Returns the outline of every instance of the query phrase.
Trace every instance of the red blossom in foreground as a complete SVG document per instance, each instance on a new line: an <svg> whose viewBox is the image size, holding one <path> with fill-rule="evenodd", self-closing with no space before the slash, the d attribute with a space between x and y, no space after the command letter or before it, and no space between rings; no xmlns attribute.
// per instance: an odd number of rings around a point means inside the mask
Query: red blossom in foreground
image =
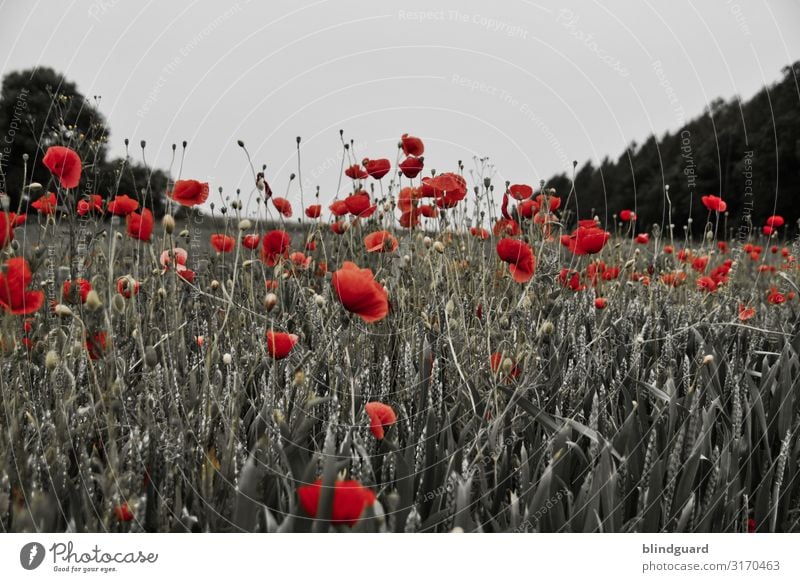
<svg viewBox="0 0 800 582"><path fill-rule="evenodd" d="M372 505L376 499L374 492L354 480L337 480L334 485L333 497L331 509L331 522L335 525L347 525L351 527L357 523L364 509ZM298 496L301 507L309 517L316 518L322 490L322 480L318 479L312 484L298 487Z"/></svg>
<svg viewBox="0 0 800 582"><path fill-rule="evenodd" d="M405 132L401 137L401 141L400 145L403 151L406 156L421 156L424 152L424 145L421 139L410 135Z"/></svg>
<svg viewBox="0 0 800 582"><path fill-rule="evenodd" d="M514 219L501 218L494 224L493 231L494 235L498 237L505 236L511 237L516 236L521 233L519 224Z"/></svg>
<svg viewBox="0 0 800 582"><path fill-rule="evenodd" d="M389 159L378 159L374 160L364 159L362 163L367 173L374 179L379 180L389 173L391 166Z"/></svg>
<svg viewBox="0 0 800 582"><path fill-rule="evenodd" d="M786 297L782 293L778 291L776 287L772 287L769 292L767 299L768 302L772 304L777 305L783 304L786 300Z"/></svg>
<svg viewBox="0 0 800 582"><path fill-rule="evenodd" d="M740 321L746 321L750 319L755 316L756 312L754 308L747 306L743 304L739 304L739 317Z"/></svg>
<svg viewBox="0 0 800 582"><path fill-rule="evenodd" d="M514 280L520 283L525 283L532 278L535 270L536 262L533 252L529 245L517 239L503 238L497 243L496 250L500 259L509 264L508 269Z"/></svg>
<svg viewBox="0 0 800 582"><path fill-rule="evenodd" d="M37 210L41 214L49 215L55 212L57 204L56 193L49 192L51 193L44 195L32 203L31 206Z"/></svg>
<svg viewBox="0 0 800 582"><path fill-rule="evenodd" d="M207 199L209 195L209 184L191 179L186 180L179 180L173 185L173 190L167 192L167 196L171 198L175 201L184 206L190 207L204 203Z"/></svg>
<svg viewBox="0 0 800 582"><path fill-rule="evenodd" d="M14 240L14 228L25 222L26 215L17 215L14 213L9 213L0 211L0 250Z"/></svg>
<svg viewBox="0 0 800 582"><path fill-rule="evenodd" d="M321 205L319 204L309 205L305 210L305 215L310 218L314 218L315 219L320 217L321 213Z"/></svg>
<svg viewBox="0 0 800 582"><path fill-rule="evenodd" d="M727 209L727 204L719 197L715 195L707 195L701 197L702 202L705 207L710 211L721 213L725 212Z"/></svg>
<svg viewBox="0 0 800 582"><path fill-rule="evenodd" d="M288 250L291 243L291 238L287 232L282 230L273 230L264 235L262 241L262 252L261 250L262 259L267 265L271 267L275 266L280 259L288 257Z"/></svg>
<svg viewBox="0 0 800 582"><path fill-rule="evenodd" d="M107 210L112 214L122 216L126 216L136 211L139 207L139 203L138 201L124 194L117 196L107 204Z"/></svg>
<svg viewBox="0 0 800 582"><path fill-rule="evenodd" d="M286 358L298 341L298 335L282 332L275 332L269 329L266 334L267 349L269 353L274 359L278 360Z"/></svg>
<svg viewBox="0 0 800 582"><path fill-rule="evenodd" d="M636 214L632 211L628 209L624 209L619 213L620 221L624 222L636 221Z"/></svg>
<svg viewBox="0 0 800 582"><path fill-rule="evenodd" d="M345 175L350 178L355 180L362 179L366 179L369 175L366 171L357 164L354 164L345 169Z"/></svg>
<svg viewBox="0 0 800 582"><path fill-rule="evenodd" d="M127 299L129 299L134 295L138 294L140 285L131 275L120 277L117 281L117 289L118 293Z"/></svg>
<svg viewBox="0 0 800 582"><path fill-rule="evenodd" d="M374 280L373 272L369 268L361 269L353 262L344 262L341 268L333 273L332 285L340 301L345 309L359 316L367 323L379 321L387 316L389 312L388 294L381 284Z"/></svg>
<svg viewBox="0 0 800 582"><path fill-rule="evenodd" d="M578 228L570 235L563 235L561 241L563 246L566 246L573 254L578 255L595 254L601 251L610 237L610 234L597 226L595 220L589 221L580 221Z"/></svg>
<svg viewBox="0 0 800 582"><path fill-rule="evenodd" d="M649 235L646 233L641 233L637 235L635 239L637 244L640 244L645 245L649 243Z"/></svg>
<svg viewBox="0 0 800 582"><path fill-rule="evenodd" d="M595 308L599 310L605 309L607 305L607 299L603 297L597 297L594 302Z"/></svg>
<svg viewBox="0 0 800 582"><path fill-rule="evenodd" d="M27 261L21 257L12 257L5 262L4 269L0 270L0 307L7 312L18 315L25 315L39 311L44 301L44 292L40 290L31 291L27 289L33 278Z"/></svg>
<svg viewBox="0 0 800 582"><path fill-rule="evenodd" d="M718 283L712 278L708 276L702 276L697 281L697 287L701 290L707 292L713 292L717 291L718 287Z"/></svg>
<svg viewBox="0 0 800 582"><path fill-rule="evenodd" d="M336 200L330 204L329 208L331 212L335 216L344 216L349 212L347 204L344 200Z"/></svg>
<svg viewBox="0 0 800 582"><path fill-rule="evenodd" d="M364 237L364 242L367 252L391 252L397 249L399 245L397 240L390 232L383 230L370 233Z"/></svg>
<svg viewBox="0 0 800 582"><path fill-rule="evenodd" d="M392 425L396 422L396 415L391 406L378 402L370 402L365 405L365 410L370 419L370 429L376 439L381 441L384 437L386 428Z"/></svg>
<svg viewBox="0 0 800 582"><path fill-rule="evenodd" d="M42 160L44 164L55 177L59 179L60 183L63 188L74 188L78 186L81 176L81 160L77 153L73 150L69 148L61 146L50 146Z"/></svg>
<svg viewBox="0 0 800 582"><path fill-rule="evenodd" d="M232 252L235 248L235 239L230 236L222 234L212 234L210 237L210 241L212 245L218 253L227 253Z"/></svg>
<svg viewBox="0 0 800 582"><path fill-rule="evenodd" d="M373 213L376 207L372 206L369 195L363 191L358 191L344 199L344 202L347 208L348 212L354 216L368 217Z"/></svg>
<svg viewBox="0 0 800 582"><path fill-rule="evenodd" d="M149 209L144 208L141 214L135 212L128 215L127 220L127 233L131 238L145 242L149 242L152 234L154 222L152 213Z"/></svg>
<svg viewBox="0 0 800 582"><path fill-rule="evenodd" d="M776 229L781 227L786 223L783 217L779 215L774 215L766 218L765 224L773 229Z"/></svg>

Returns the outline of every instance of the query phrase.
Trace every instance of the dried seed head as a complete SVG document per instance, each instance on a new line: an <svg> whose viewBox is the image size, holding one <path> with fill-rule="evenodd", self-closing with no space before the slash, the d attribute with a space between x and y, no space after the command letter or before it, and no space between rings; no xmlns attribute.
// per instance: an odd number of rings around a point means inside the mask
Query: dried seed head
<svg viewBox="0 0 800 582"><path fill-rule="evenodd" d="M551 335L554 331L554 324L548 320L545 320L540 327L539 332L540 335Z"/></svg>
<svg viewBox="0 0 800 582"><path fill-rule="evenodd" d="M212 290L216 290L218 289L220 285L219 281L215 279L216 280L212 280L211 284L211 288Z"/></svg>
<svg viewBox="0 0 800 582"><path fill-rule="evenodd" d="M278 296L273 293L268 293L264 299L264 305L267 311L271 311L276 305L278 301Z"/></svg>
<svg viewBox="0 0 800 582"><path fill-rule="evenodd" d="M513 362L509 357L508 359L507 357L503 359L502 364L502 369L504 373L509 374L513 368Z"/></svg>
<svg viewBox="0 0 800 582"><path fill-rule="evenodd" d="M704 356L702 361L702 365L710 365L714 363L714 357L712 354L708 354Z"/></svg>
<svg viewBox="0 0 800 582"><path fill-rule="evenodd" d="M440 253L444 253L445 248L443 243L441 241L437 241L433 244L433 248L436 252Z"/></svg>
<svg viewBox="0 0 800 582"><path fill-rule="evenodd" d="M176 225L175 220L173 216L169 214L165 214L162 220L162 224L166 233L171 234L173 233Z"/></svg>

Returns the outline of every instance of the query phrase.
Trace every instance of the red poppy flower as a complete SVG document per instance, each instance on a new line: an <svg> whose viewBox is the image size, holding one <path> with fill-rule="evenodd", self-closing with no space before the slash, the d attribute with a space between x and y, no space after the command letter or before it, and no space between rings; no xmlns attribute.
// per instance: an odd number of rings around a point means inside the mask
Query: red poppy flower
<svg viewBox="0 0 800 582"><path fill-rule="evenodd" d="M520 217L529 219L533 218L533 216L538 210L538 204L533 200L528 199L521 202L517 207L517 212Z"/></svg>
<svg viewBox="0 0 800 582"><path fill-rule="evenodd" d="M560 272L558 279L561 285L574 291L580 291L586 289L586 286L581 283L580 277L580 273L576 271L571 271L564 267Z"/></svg>
<svg viewBox="0 0 800 582"><path fill-rule="evenodd" d="M501 260L509 264L509 270L514 280L520 283L524 283L530 280L534 273L536 262L533 252L529 245L517 239L503 238L497 244L496 249L497 253Z"/></svg>
<svg viewBox="0 0 800 582"><path fill-rule="evenodd" d="M702 276L697 281L697 285L698 289L708 292L713 292L717 291L718 287L718 283L712 278L708 276Z"/></svg>
<svg viewBox="0 0 800 582"><path fill-rule="evenodd" d="M141 214L134 212L127 216L127 232L130 237L140 241L149 242L152 233L154 222L152 213L149 209L144 208Z"/></svg>
<svg viewBox="0 0 800 582"><path fill-rule="evenodd" d="M546 196L542 194L538 194L535 198L540 208L543 208L545 205L545 198L549 199L549 208L550 212L554 212L560 208L561 198L557 196L552 195Z"/></svg>
<svg viewBox="0 0 800 582"><path fill-rule="evenodd" d="M117 520L123 522L128 522L134 520L134 515L130 509L127 502L123 502L122 504L115 506L114 510Z"/></svg>
<svg viewBox="0 0 800 582"><path fill-rule="evenodd" d="M350 214L357 216L367 216L371 215L370 210L375 211L371 207L371 201L369 195L363 191L358 191L347 197L344 201Z"/></svg>
<svg viewBox="0 0 800 582"><path fill-rule="evenodd" d="M750 319L755 316L756 312L753 307L746 306L743 304L739 304L739 319L742 321L746 321Z"/></svg>
<svg viewBox="0 0 800 582"><path fill-rule="evenodd" d="M91 360L97 360L101 358L107 346L107 334L103 331L99 331L92 334L87 333L85 345Z"/></svg>
<svg viewBox="0 0 800 582"><path fill-rule="evenodd" d="M69 280L65 280L62 287L62 297L65 302L73 304L77 303L78 297L80 298L80 303L85 303L88 294L92 289L91 282L83 278L76 278L73 286L73 282ZM74 289L73 293L70 292Z"/></svg>
<svg viewBox="0 0 800 582"><path fill-rule="evenodd" d="M364 237L364 242L367 252L391 252L397 249L399 245L397 240L390 232L383 230L371 233Z"/></svg>
<svg viewBox="0 0 800 582"><path fill-rule="evenodd" d="M766 236L770 236L775 232L774 228L768 225L764 225L762 228L762 233Z"/></svg>
<svg viewBox="0 0 800 582"><path fill-rule="evenodd" d="M250 250L254 250L259 247L260 240L260 236L256 234L245 235L242 239L242 246Z"/></svg>
<svg viewBox="0 0 800 582"><path fill-rule="evenodd" d="M636 243L645 245L649 243L649 235L646 233L641 233L637 235L635 239Z"/></svg>
<svg viewBox="0 0 800 582"><path fill-rule="evenodd" d="M399 168L406 178L414 178L424 169L424 158L422 157L409 156L399 164Z"/></svg>
<svg viewBox="0 0 800 582"><path fill-rule="evenodd" d="M36 209L39 213L47 215L54 213L57 205L57 199L55 193L50 192L31 203L31 206Z"/></svg>
<svg viewBox="0 0 800 582"><path fill-rule="evenodd" d="M470 227L470 234L475 237L481 240L487 240L489 237L489 232L485 228L479 227Z"/></svg>
<svg viewBox="0 0 800 582"><path fill-rule="evenodd" d="M179 180L175 183L171 192L167 191L167 196L182 205L189 207L204 203L207 199L209 195L209 184L197 181L189 178L189 180Z"/></svg>
<svg viewBox="0 0 800 582"><path fill-rule="evenodd" d="M369 175L366 171L357 164L354 164L345 169L345 175L350 178L355 180L358 179L366 179Z"/></svg>
<svg viewBox="0 0 800 582"><path fill-rule="evenodd" d="M313 240L310 240L306 243L305 248L308 251L312 251L316 250L317 246L317 245L316 241L312 239Z"/></svg>
<svg viewBox="0 0 800 582"><path fill-rule="evenodd" d="M343 216L349 212L347 204L344 200L335 200L329 207L331 213L335 216Z"/></svg>
<svg viewBox="0 0 800 582"><path fill-rule="evenodd" d="M709 261L709 256L703 256L693 259L692 266L693 269L698 272L701 273L705 271L708 265Z"/></svg>
<svg viewBox="0 0 800 582"><path fill-rule="evenodd" d="M781 227L786 223L783 217L779 215L774 215L766 218L765 224L773 229L776 229Z"/></svg>
<svg viewBox="0 0 800 582"><path fill-rule="evenodd" d="M404 228L413 228L420 225L419 216L419 212L415 209L403 212L399 220L400 225Z"/></svg>
<svg viewBox="0 0 800 582"><path fill-rule="evenodd" d="M660 281L666 285L675 288L679 287L680 285L684 283L687 277L686 273L683 271L677 271L661 274Z"/></svg>
<svg viewBox="0 0 800 582"><path fill-rule="evenodd" d="M621 221L623 222L636 221L636 214L632 211L627 209L623 209L625 210L620 211L619 216Z"/></svg>
<svg viewBox="0 0 800 582"><path fill-rule="evenodd" d="M288 250L291 243L291 238L288 233L282 230L273 230L264 235L262 241L262 249L261 253L263 261L270 267L275 266L281 257L288 257Z"/></svg>
<svg viewBox="0 0 800 582"><path fill-rule="evenodd" d="M396 415L391 406L378 402L370 402L365 405L365 410L370 419L370 429L374 436L378 440L383 440L386 428L392 425L396 422Z"/></svg>
<svg viewBox="0 0 800 582"><path fill-rule="evenodd" d="M436 205L440 208L453 208L466 197L467 189L467 184L465 179L461 176L457 174L448 172L432 177L423 178L421 188L423 196L435 198Z"/></svg>
<svg viewBox="0 0 800 582"><path fill-rule="evenodd" d="M140 285L139 282L134 279L130 276L122 276L117 281L117 289L118 293L127 299L129 299L134 295L138 294Z"/></svg>
<svg viewBox="0 0 800 582"><path fill-rule="evenodd" d="M52 174L59 179L62 187L67 188L74 188L78 186L81 176L81 162L80 158L76 152L69 148L60 146L51 146L48 149L42 161Z"/></svg>
<svg viewBox="0 0 800 582"><path fill-rule="evenodd" d="M139 203L137 200L133 199L126 195L119 195L107 204L107 210L114 215L126 216L137 210L139 207Z"/></svg>
<svg viewBox="0 0 800 582"><path fill-rule="evenodd" d="M787 300L784 295L778 291L776 287L772 287L767 298L767 301L772 304L778 305L783 303Z"/></svg>
<svg viewBox="0 0 800 582"><path fill-rule="evenodd" d="M705 207L710 211L721 213L727 211L727 204L720 197L713 195L707 195L701 197L702 202Z"/></svg>
<svg viewBox="0 0 800 582"><path fill-rule="evenodd" d="M77 205L77 213L81 216L85 216L90 212L95 211L102 214L103 210L103 202L102 197L98 194L92 194L87 201L87 199L80 200Z"/></svg>
<svg viewBox="0 0 800 582"><path fill-rule="evenodd" d="M424 145L421 139L410 135L405 132L401 137L401 146L405 156L421 156L424 152Z"/></svg>
<svg viewBox="0 0 800 582"><path fill-rule="evenodd" d="M409 187L405 187L400 190L398 197L397 205L398 209L404 212L410 211L416 207L417 203L422 196L422 190L419 188Z"/></svg>
<svg viewBox="0 0 800 582"><path fill-rule="evenodd" d="M185 266L188 257L188 253L185 249L178 247L174 247L174 254L172 250L167 250L163 251L160 257L160 263L166 271L172 260L173 253L174 255L175 263L179 266Z"/></svg>
<svg viewBox="0 0 800 582"><path fill-rule="evenodd" d="M19 225L17 223L19 217L14 213L7 213L0 210L0 250L6 246L12 241L14 240L14 228ZM25 214L19 216L23 218L22 222L24 223Z"/></svg>
<svg viewBox="0 0 800 582"><path fill-rule="evenodd" d="M307 217L312 218L319 218L321 214L321 204L315 204L311 205L305 209L305 213Z"/></svg>
<svg viewBox="0 0 800 582"><path fill-rule="evenodd" d="M285 198L281 197L273 197L272 200L273 204L280 214L287 218L292 217L293 213L291 204L289 200Z"/></svg>
<svg viewBox="0 0 800 582"><path fill-rule="evenodd" d="M282 332L275 332L269 329L266 334L267 348L269 353L274 359L278 360L286 358L298 341L298 335Z"/></svg>
<svg viewBox="0 0 800 582"><path fill-rule="evenodd" d="M348 223L344 221L337 221L331 224L331 230L334 234L341 235L345 233L349 227Z"/></svg>
<svg viewBox="0 0 800 582"><path fill-rule="evenodd" d="M379 180L389 173L391 166L389 159L380 159L374 160L364 159L362 163L367 173L374 179Z"/></svg>
<svg viewBox="0 0 800 582"><path fill-rule="evenodd" d="M513 198L517 200L526 200L530 198L533 194L533 190L531 186L524 184L514 184L509 187L508 191Z"/></svg>
<svg viewBox="0 0 800 582"><path fill-rule="evenodd" d="M227 253L232 252L235 248L235 239L230 236L222 234L212 234L210 238L211 243L218 253Z"/></svg>
<svg viewBox="0 0 800 582"><path fill-rule="evenodd" d="M670 245L665 245L663 249L665 254L672 254L674 250L672 246Z"/></svg>
<svg viewBox="0 0 800 582"><path fill-rule="evenodd" d="M594 302L595 308L599 310L605 309L607 305L607 299L603 297L597 297Z"/></svg>
<svg viewBox="0 0 800 582"><path fill-rule="evenodd" d="M439 212L438 207L426 204L418 206L417 211L419 215L428 218L436 218L439 216Z"/></svg>
<svg viewBox="0 0 800 582"><path fill-rule="evenodd" d="M562 236L562 245L567 246L573 254L578 255L595 254L601 251L610 237L610 233L596 226L596 221L580 221L578 228L569 236ZM589 222L592 226L584 225Z"/></svg>
<svg viewBox="0 0 800 582"><path fill-rule="evenodd" d="M520 226L514 219L501 218L494 224L493 231L494 235L498 237L503 236L508 236L512 237L520 234Z"/></svg>
<svg viewBox="0 0 800 582"><path fill-rule="evenodd" d="M367 323L375 322L387 317L389 310L388 292L374 279L373 272L369 268L361 269L352 262L344 262L341 268L333 273L332 284L340 301L345 309L359 316Z"/></svg>
<svg viewBox="0 0 800 582"><path fill-rule="evenodd" d="M490 355L490 365L493 373L497 374L501 367L505 358L501 352L496 352ZM506 382L510 382L521 374L521 371L517 365L511 359L511 367L506 378Z"/></svg>
<svg viewBox="0 0 800 582"><path fill-rule="evenodd" d="M307 269L312 261L312 257L307 257L304 253L297 251L289 254L289 259L293 265L301 269Z"/></svg>
<svg viewBox="0 0 800 582"><path fill-rule="evenodd" d="M371 506L376 500L375 493L354 480L337 480L334 485L331 513L331 522L335 525L347 525L351 527L357 523L365 508ZM320 478L312 484L298 487L298 496L301 507L309 517L316 518L322 489L322 482Z"/></svg>
<svg viewBox="0 0 800 582"><path fill-rule="evenodd" d="M28 291L27 288L32 281L32 274L26 260L21 257L14 257L6 261L4 270L0 270L0 306L4 311L19 315L26 315L35 312L40 309L44 301L44 292L40 290Z"/></svg>
<svg viewBox="0 0 800 582"><path fill-rule="evenodd" d="M717 243L717 247L720 251L723 254L727 253L728 249L728 243L725 241L718 241Z"/></svg>

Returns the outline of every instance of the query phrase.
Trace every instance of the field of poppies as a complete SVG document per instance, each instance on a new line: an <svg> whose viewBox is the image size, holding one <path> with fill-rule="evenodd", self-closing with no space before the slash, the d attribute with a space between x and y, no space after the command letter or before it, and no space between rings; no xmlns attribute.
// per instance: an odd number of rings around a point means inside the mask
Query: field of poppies
<svg viewBox="0 0 800 582"><path fill-rule="evenodd" d="M48 184L27 184L32 202L26 214L0 195L0 308L0 531L519 532L800 532L800 420L797 244L779 215L751 228L728 230L724 195L705 195L706 224L638 225L634 205L585 216L577 192L555 192L545 184L499 183L484 158L446 172L429 170L422 139L404 134L391 158L357 160L343 140L340 192L329 205L292 182L284 197L274 194L263 173L253 170L253 190L225 198L205 182L182 178L169 183L169 213L159 220L132 191L104 197L91 191L90 153L76 144L49 147L41 161L53 174ZM215 202L213 218L193 208Z"/></svg>

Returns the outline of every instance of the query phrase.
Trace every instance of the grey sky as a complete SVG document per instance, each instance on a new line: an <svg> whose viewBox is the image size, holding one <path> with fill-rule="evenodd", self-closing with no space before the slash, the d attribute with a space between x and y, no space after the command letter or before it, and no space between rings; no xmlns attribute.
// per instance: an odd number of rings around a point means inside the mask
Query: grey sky
<svg viewBox="0 0 800 582"><path fill-rule="evenodd" d="M273 190L283 193L289 173L295 170L295 137L301 135L305 196L320 184L323 202L332 199L337 184L340 128L356 143L357 157L395 157L397 138L405 131L424 138L426 145L426 167L453 171L459 158L470 166L473 155L487 155L496 163L497 179L531 183L571 168L571 160L616 158L631 141L679 127L717 97L749 96L780 77L780 68L800 58L800 2L789 0L562 2L439 0L433 2L277 1L124 2L119 0L0 2L0 58L3 72L38 65L52 66L74 80L85 95L102 95L101 107L112 129L112 154L121 155L124 137L148 140L148 160L166 168L172 142L190 142L183 176L205 180L231 194L238 187L249 194L253 179L236 139L245 140L257 165L266 163ZM297 206L297 189L290 196Z"/></svg>

